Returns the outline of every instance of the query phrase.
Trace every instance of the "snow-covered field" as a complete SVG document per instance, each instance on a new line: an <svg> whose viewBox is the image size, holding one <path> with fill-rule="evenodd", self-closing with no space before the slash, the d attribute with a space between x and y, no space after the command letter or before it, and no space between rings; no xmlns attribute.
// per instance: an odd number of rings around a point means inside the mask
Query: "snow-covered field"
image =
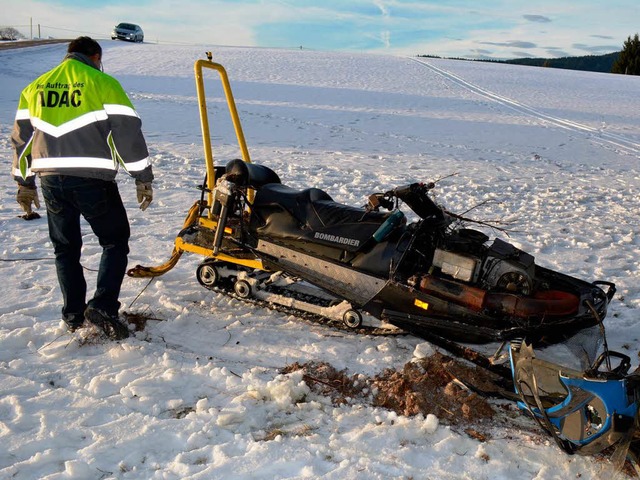
<svg viewBox="0 0 640 480"><path fill-rule="evenodd" d="M316 478L339 479L596 479L614 475L607 463L595 458L565 455L526 418L495 426L484 443L427 415L407 418L360 401L338 406L310 391L299 373L281 375L280 369L295 362L322 361L353 374L375 375L386 368L399 368L427 349L422 340L409 336L358 336L242 304L201 288L194 277L200 257L186 254L174 270L152 282L126 277L121 298L125 310L153 316L144 329L123 342L80 342L81 337L67 334L60 319L60 297L45 218L31 222L21 221L10 171L11 153L9 138L20 89L64 57L65 45L0 51L0 151L6 172L0 185L0 274L4 284L0 309L0 478L40 479L235 479ZM514 221L509 241L535 255L538 263L585 279L614 281L619 288L606 322L610 347L627 353L638 363L640 290L638 221L640 213L640 82L634 77L458 61L263 49L214 48L214 59L227 68L253 161L271 166L292 187L319 186L341 202L362 206L368 194L408 182L448 177L437 185L437 200L458 213L489 200L470 214L478 219ZM188 208L198 197L204 166L192 63L208 48L103 42L105 71L120 79L141 115L156 172L155 201L145 213L136 208L134 181L121 173L119 182L132 226L130 264L158 265L167 259ZM214 73L207 83L215 155L220 165L240 155ZM92 286L101 250L88 228L82 261Z"/></svg>

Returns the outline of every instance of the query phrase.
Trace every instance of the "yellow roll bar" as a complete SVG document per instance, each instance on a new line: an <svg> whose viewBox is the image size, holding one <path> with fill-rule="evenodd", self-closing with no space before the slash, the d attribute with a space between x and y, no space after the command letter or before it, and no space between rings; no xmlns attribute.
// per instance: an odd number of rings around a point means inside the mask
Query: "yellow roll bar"
<svg viewBox="0 0 640 480"><path fill-rule="evenodd" d="M191 208L188 213L183 226L183 230L200 222L205 220L201 215L202 210L208 210L208 220L213 221L213 192L216 182L214 161L211 142L209 120L204 83L204 68L217 71L221 81L243 161L251 163L250 157L226 70L222 65L212 61L212 52L206 52L207 59L200 59L195 62L194 68L203 142L207 178L206 182L207 198L206 205L197 201ZM213 255L213 250L186 242L178 235L174 243L174 248L170 258L164 264L153 267L149 267L138 265L126 272L130 277L153 277L162 275L172 269L185 251L199 254L209 257L214 257L223 261L229 261L252 268L262 268L262 262L257 259L235 259L224 254ZM254 193L251 189L247 194L249 201L253 200ZM211 230L215 230L215 223L206 226Z"/></svg>
<svg viewBox="0 0 640 480"><path fill-rule="evenodd" d="M250 157L231 88L225 68L220 64L213 62L211 52L206 52L207 60L201 59L196 61L194 66L198 103L199 105L204 153L206 165L208 198L208 204L213 206L213 190L215 186L215 169L210 136L209 119L206 102L203 69L206 68L217 71L220 77L239 146L242 155L242 159L246 162L251 163ZM209 209L209 219L212 215L211 209Z"/></svg>

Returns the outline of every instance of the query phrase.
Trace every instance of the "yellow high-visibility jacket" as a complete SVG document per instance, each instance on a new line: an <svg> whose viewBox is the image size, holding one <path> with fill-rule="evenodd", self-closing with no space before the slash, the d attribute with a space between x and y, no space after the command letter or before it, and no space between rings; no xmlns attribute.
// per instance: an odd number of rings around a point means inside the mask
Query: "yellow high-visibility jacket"
<svg viewBox="0 0 640 480"><path fill-rule="evenodd" d="M34 185L34 173L42 175L59 174L113 180L120 165L140 182L149 182L154 180L146 143L141 130L141 121L123 88L117 80L97 69L87 57L81 54L72 53L67 55L61 64L38 78L22 91L11 138L15 151L13 166L14 179L21 185Z"/></svg>

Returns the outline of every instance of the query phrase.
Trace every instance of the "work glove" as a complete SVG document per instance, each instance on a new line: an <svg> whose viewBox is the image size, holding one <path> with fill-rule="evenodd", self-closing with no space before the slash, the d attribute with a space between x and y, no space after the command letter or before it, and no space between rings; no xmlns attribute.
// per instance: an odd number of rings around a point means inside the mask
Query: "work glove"
<svg viewBox="0 0 640 480"><path fill-rule="evenodd" d="M153 199L153 190L151 182L140 182L136 181L136 186L137 200L140 204L140 208L143 212L149 205Z"/></svg>
<svg viewBox="0 0 640 480"><path fill-rule="evenodd" d="M40 203L36 186L27 186L19 185L16 197L17 202L26 213L21 217L27 220L32 220L30 219L40 218L39 214L32 211L32 203L38 210L40 207Z"/></svg>

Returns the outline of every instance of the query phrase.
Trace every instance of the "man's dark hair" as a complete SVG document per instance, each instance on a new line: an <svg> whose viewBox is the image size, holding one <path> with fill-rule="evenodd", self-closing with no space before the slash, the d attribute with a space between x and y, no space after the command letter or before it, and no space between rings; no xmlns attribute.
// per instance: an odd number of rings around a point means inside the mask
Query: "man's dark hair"
<svg viewBox="0 0 640 480"><path fill-rule="evenodd" d="M87 36L82 36L77 38L70 42L68 48L67 52L72 53L74 52L83 54L89 57L98 54L102 55L102 49L98 42Z"/></svg>

